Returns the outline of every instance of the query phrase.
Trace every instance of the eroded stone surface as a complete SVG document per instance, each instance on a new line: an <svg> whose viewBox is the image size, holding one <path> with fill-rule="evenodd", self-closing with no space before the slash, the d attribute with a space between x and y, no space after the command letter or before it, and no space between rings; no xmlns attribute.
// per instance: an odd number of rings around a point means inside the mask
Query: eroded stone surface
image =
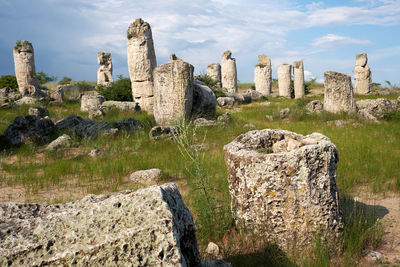
<svg viewBox="0 0 400 267"><path fill-rule="evenodd" d="M41 118L48 116L49 116L49 111L44 107L30 107L28 111L28 114L31 115L37 116Z"/></svg>
<svg viewBox="0 0 400 267"><path fill-rule="evenodd" d="M177 126L155 126L150 130L149 135L150 139L154 140L167 139L171 139L180 134L180 128Z"/></svg>
<svg viewBox="0 0 400 267"><path fill-rule="evenodd" d="M155 122L159 125L168 125L176 123L182 119L186 118L186 119L190 118L193 104L193 71L194 69L192 65L182 60L172 60L170 62L155 68L154 73L154 114Z"/></svg>
<svg viewBox="0 0 400 267"><path fill-rule="evenodd" d="M225 106L229 106L231 107L233 106L235 102L235 98L233 97L218 97L217 100L219 106L221 107Z"/></svg>
<svg viewBox="0 0 400 267"><path fill-rule="evenodd" d="M288 64L283 64L278 67L278 78L279 96L280 96L288 98L291 98L291 85L290 87L291 81L291 70L292 66Z"/></svg>
<svg viewBox="0 0 400 267"><path fill-rule="evenodd" d="M356 103L358 110L358 115L364 119L369 120L376 122L380 119L382 119L385 114L398 111L398 104L399 104L397 100L389 100L385 98L380 98L376 99L369 99L357 101Z"/></svg>
<svg viewBox="0 0 400 267"><path fill-rule="evenodd" d="M153 168L154 169L141 170L133 172L130 176L129 179L136 182L154 182L158 181L161 177L162 175L162 171L161 169Z"/></svg>
<svg viewBox="0 0 400 267"><path fill-rule="evenodd" d="M69 130L73 132L80 137L88 137L93 138L99 135L113 135L117 133L118 129L114 127L109 123L105 121L99 121L85 120L79 116L73 115L57 122L56 126L59 131L64 130Z"/></svg>
<svg viewBox="0 0 400 267"><path fill-rule="evenodd" d="M254 77L255 87L256 91L261 93L263 95L271 95L272 93L272 74L271 61L268 57L267 55L259 55L258 58L258 63L255 68L254 71Z"/></svg>
<svg viewBox="0 0 400 267"><path fill-rule="evenodd" d="M96 110L101 108L102 104L105 100L103 96L90 95L86 95L86 94L82 96L81 101L81 106L80 110L83 111Z"/></svg>
<svg viewBox="0 0 400 267"><path fill-rule="evenodd" d="M324 85L325 89L324 94L324 109L329 112L336 113L343 111L348 112L354 112L356 109L350 75L340 73L331 71L326 71L324 74Z"/></svg>
<svg viewBox="0 0 400 267"><path fill-rule="evenodd" d="M295 99L301 98L305 96L305 92L304 73L304 68L303 61L295 61L293 64L294 87L294 89Z"/></svg>
<svg viewBox="0 0 400 267"><path fill-rule="evenodd" d="M323 105L321 101L317 100L314 100L310 102L306 105L307 110L311 112L316 112L318 113L322 111L323 109Z"/></svg>
<svg viewBox="0 0 400 267"><path fill-rule="evenodd" d="M312 242L315 233L320 231L323 236L332 241L338 236L341 226L341 217L338 204L338 193L336 185L336 165L338 161L338 153L334 144L326 137L318 133L304 136L289 131L265 129L251 131L241 135L229 144L224 146L225 161L228 171L229 190L232 197L231 207L233 216L238 227L243 227L276 242L284 250L290 249L293 245L298 246L308 245Z"/></svg>
<svg viewBox="0 0 400 267"><path fill-rule="evenodd" d="M140 18L137 18L129 27L127 33L128 45L127 52L129 72L131 81L132 92L133 100L140 105L141 109L149 112L153 112L153 98L154 94L153 71L157 65L153 41L151 28L149 23L144 21Z"/></svg>
<svg viewBox="0 0 400 267"><path fill-rule="evenodd" d="M176 185L170 183L159 186L153 186L136 191L125 191L108 195L90 195L80 200L73 202L48 206L43 206L36 204L28 204L6 203L0 204L0 226L3 236L0 242L0 266L19 266L23 265L38 266L50 265L55 266L85 266L89 265L104 266L200 266L198 253L194 222L191 214L183 202L182 198Z"/></svg>
<svg viewBox="0 0 400 267"><path fill-rule="evenodd" d="M140 111L140 107L138 103L129 101L104 101L101 105L102 109L106 111L114 109L120 111Z"/></svg>
<svg viewBox="0 0 400 267"><path fill-rule="evenodd" d="M55 150L59 148L68 147L70 147L72 143L72 140L70 136L66 134L62 134L64 135L60 136L49 144L48 145L46 148L46 150Z"/></svg>
<svg viewBox="0 0 400 267"><path fill-rule="evenodd" d="M359 94L368 94L371 92L371 88L372 78L371 71L369 66L367 66L367 61L368 61L366 52L361 54L357 54L356 57L356 65L354 69L353 68L354 80L354 93Z"/></svg>
<svg viewBox="0 0 400 267"><path fill-rule="evenodd" d="M97 71L97 84L106 86L110 85L113 81L112 74L113 68L112 64L111 53L107 52L98 52L97 57L98 63L100 66Z"/></svg>
<svg viewBox="0 0 400 267"><path fill-rule="evenodd" d="M231 51L225 51L222 56L221 63L222 86L222 87L226 92L233 93L233 94L238 92L237 85L237 74L236 63L235 58L230 57L232 55Z"/></svg>
<svg viewBox="0 0 400 267"><path fill-rule="evenodd" d="M54 101L59 103L63 103L65 101L64 92L64 87L60 85L54 89L49 91L50 98Z"/></svg>
<svg viewBox="0 0 400 267"><path fill-rule="evenodd" d="M198 80L194 80L193 83L193 98L192 109L191 114L198 115L205 117L214 117L216 112L217 100L213 90L204 83Z"/></svg>
<svg viewBox="0 0 400 267"><path fill-rule="evenodd" d="M208 66L206 72L207 75L214 80L217 84L216 86L219 88L223 87L222 86L221 81L221 65L218 63L214 63L209 65Z"/></svg>

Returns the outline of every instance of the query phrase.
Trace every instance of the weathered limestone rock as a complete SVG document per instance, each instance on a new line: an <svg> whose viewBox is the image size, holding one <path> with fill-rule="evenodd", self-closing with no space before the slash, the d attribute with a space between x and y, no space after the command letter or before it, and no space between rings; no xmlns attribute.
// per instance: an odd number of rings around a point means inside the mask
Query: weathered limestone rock
<svg viewBox="0 0 400 267"><path fill-rule="evenodd" d="M113 127L117 128L120 131L124 131L129 132L135 130L143 129L143 126L140 121L134 118L129 118L113 123Z"/></svg>
<svg viewBox="0 0 400 267"><path fill-rule="evenodd" d="M209 65L208 66L206 71L206 75L207 75L215 81L217 82L217 87L220 88L222 87L221 80L221 65L218 63L214 63Z"/></svg>
<svg viewBox="0 0 400 267"><path fill-rule="evenodd" d="M140 18L138 18L130 25L127 31L128 46L127 51L129 72L130 76L133 100L139 103L141 109L149 112L153 112L153 98L154 94L153 73L154 68L157 66L156 58L152 36L151 26Z"/></svg>
<svg viewBox="0 0 400 267"><path fill-rule="evenodd" d="M366 65L368 60L367 58L367 54L365 53L361 53L363 54L357 54L356 57L356 64L354 69L353 70L355 87L354 85L354 93L359 94L368 94L371 92L371 88L372 78L370 67Z"/></svg>
<svg viewBox="0 0 400 267"><path fill-rule="evenodd" d="M28 111L29 116L30 115L32 115L42 118L48 116L49 116L49 111L44 107L30 107Z"/></svg>
<svg viewBox="0 0 400 267"><path fill-rule="evenodd" d="M324 74L324 85L325 89L324 96L324 109L329 112L336 113L343 111L348 112L354 112L356 109L350 75L340 73L331 71L326 71Z"/></svg>
<svg viewBox="0 0 400 267"><path fill-rule="evenodd" d="M233 106L235 102L235 98L233 97L218 97L217 100L219 106L221 107L225 106L229 106L231 107Z"/></svg>
<svg viewBox="0 0 400 267"><path fill-rule="evenodd" d="M106 111L114 109L120 111L140 111L140 108L138 103L137 102L123 101L104 101L101 105L102 109Z"/></svg>
<svg viewBox="0 0 400 267"><path fill-rule="evenodd" d="M154 169L142 170L136 171L131 174L130 175L129 179L132 181L139 182L156 182L160 179L162 175L162 171L161 169L153 168Z"/></svg>
<svg viewBox="0 0 400 267"><path fill-rule="evenodd" d="M214 117L216 112L217 100L214 93L210 87L209 87L204 83L198 80L194 80L193 83L193 101L191 113L192 114L200 115L206 117Z"/></svg>
<svg viewBox="0 0 400 267"><path fill-rule="evenodd" d="M150 139L154 140L167 139L171 139L180 134L180 128L177 126L155 126L150 130L149 135Z"/></svg>
<svg viewBox="0 0 400 267"><path fill-rule="evenodd" d="M46 148L46 150L50 150L48 151L59 149L57 148L70 147L72 143L72 140L70 136L66 134L62 134L64 135L60 136L49 144L48 145Z"/></svg>
<svg viewBox="0 0 400 267"><path fill-rule="evenodd" d="M57 122L56 126L59 131L64 130L68 130L74 132L77 136L82 137L86 137L93 138L99 135L113 135L117 133L118 129L114 127L109 123L105 121L99 121L85 120L81 117L74 115L70 116Z"/></svg>
<svg viewBox="0 0 400 267"><path fill-rule="evenodd" d="M288 119L290 114L290 110L289 108L285 108L285 109L280 110L280 118L283 119Z"/></svg>
<svg viewBox="0 0 400 267"><path fill-rule="evenodd" d="M21 43L17 43L13 48L13 52L15 71L19 92L23 95L32 94L37 91L40 91L40 89L36 74L34 58L34 51L33 47L31 43L25 40L24 39Z"/></svg>
<svg viewBox="0 0 400 267"><path fill-rule="evenodd" d="M190 212L183 202L176 184L170 183L159 186L153 186L136 191L125 191L108 195L90 195L80 200L73 202L48 206L43 206L36 204L18 204L13 202L0 204L0 223L3 235L0 241L0 266L19 266L23 265L38 266L52 265L57 266L200 266L194 223Z"/></svg>
<svg viewBox="0 0 400 267"><path fill-rule="evenodd" d="M294 83L294 91L295 97L296 99L301 98L305 96L305 89L304 74L304 70L303 61L296 61L293 63Z"/></svg>
<svg viewBox="0 0 400 267"><path fill-rule="evenodd" d="M5 87L0 89L0 104L9 103L16 101L22 98L22 95L20 94L12 88L8 87Z"/></svg>
<svg viewBox="0 0 400 267"><path fill-rule="evenodd" d="M88 117L90 120L97 119L101 119L103 118L105 114L102 108L100 106L99 108L91 109L88 110Z"/></svg>
<svg viewBox="0 0 400 267"><path fill-rule="evenodd" d="M236 63L235 59L230 56L232 55L231 51L225 51L222 56L221 63L222 86L223 89L229 93L233 93L233 94L238 92L237 85L237 74Z"/></svg>
<svg viewBox="0 0 400 267"><path fill-rule="evenodd" d="M220 122L228 123L232 121L231 114L227 112L225 112L225 113L217 117L217 121Z"/></svg>
<svg viewBox="0 0 400 267"><path fill-rule="evenodd" d="M272 93L272 76L271 61L268 57L267 55L259 55L258 58L258 63L255 68L254 71L254 76L255 88L256 90L264 95L271 95Z"/></svg>
<svg viewBox="0 0 400 267"><path fill-rule="evenodd" d="M292 66L288 64L283 64L278 67L278 79L279 95L287 98L291 98L291 70Z"/></svg>
<svg viewBox="0 0 400 267"><path fill-rule="evenodd" d="M219 125L220 123L216 121L212 120L208 120L204 118L197 118L197 119L193 121L193 124L198 127L215 126Z"/></svg>
<svg viewBox="0 0 400 267"><path fill-rule="evenodd" d="M334 144L326 137L319 133L303 136L289 131L265 129L251 131L241 135L229 144L224 146L225 161L228 171L229 190L232 198L231 207L233 216L238 227L253 231L257 234L277 243L282 249L287 251L295 246L300 247L311 244L316 233L321 233L322 237L334 242L339 233L342 226L338 195L336 184L336 165L338 161L338 153Z"/></svg>
<svg viewBox="0 0 400 267"><path fill-rule="evenodd" d="M80 110L83 111L96 110L101 108L102 104L105 100L104 97L100 96L84 95L83 95L81 99L81 106Z"/></svg>
<svg viewBox="0 0 400 267"><path fill-rule="evenodd" d="M321 101L317 100L314 100L310 102L306 105L306 109L311 112L313 113L314 112L318 113L322 111L323 109L323 105Z"/></svg>
<svg viewBox="0 0 400 267"><path fill-rule="evenodd" d="M251 99L251 101L254 101L259 100L264 98L264 94L261 93L261 92L254 90L250 89L248 90L247 90L245 94L250 95Z"/></svg>
<svg viewBox="0 0 400 267"><path fill-rule="evenodd" d="M14 119L13 123L9 125L2 135L0 137L0 149L10 146L17 146L23 143L32 142L46 143L50 141L50 137L56 132L56 128L53 122L49 119L43 119L33 115L29 115L24 117L19 116Z"/></svg>
<svg viewBox="0 0 400 267"><path fill-rule="evenodd" d="M168 125L173 124L184 118L189 118L191 115L193 100L193 71L194 69L192 65L182 60L171 60L169 63L159 66L154 69L154 116L156 124L161 125Z"/></svg>
<svg viewBox="0 0 400 267"><path fill-rule="evenodd" d="M112 73L113 69L111 57L111 53L107 52L98 52L97 57L98 63L100 66L97 71L97 84L100 85L108 86L113 82Z"/></svg>
<svg viewBox="0 0 400 267"><path fill-rule="evenodd" d="M369 120L376 122L380 119L382 119L385 114L398 111L398 101L396 100L389 100L385 98L379 98L377 99L369 99L357 101L356 103L358 110L358 115L364 119Z"/></svg>
<svg viewBox="0 0 400 267"><path fill-rule="evenodd" d="M21 98L14 102L17 106L26 105L34 105L38 104L42 102L44 102L44 100L43 98L39 98L27 96L25 96Z"/></svg>
<svg viewBox="0 0 400 267"><path fill-rule="evenodd" d="M54 101L58 102L59 103L63 103L65 99L64 94L64 87L62 85L58 85L56 89L50 91L50 98Z"/></svg>

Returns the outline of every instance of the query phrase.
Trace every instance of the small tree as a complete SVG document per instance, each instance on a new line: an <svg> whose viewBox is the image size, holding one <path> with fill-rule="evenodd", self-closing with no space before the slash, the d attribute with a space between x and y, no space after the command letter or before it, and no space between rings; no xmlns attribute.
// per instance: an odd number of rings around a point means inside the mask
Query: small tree
<svg viewBox="0 0 400 267"><path fill-rule="evenodd" d="M131 82L129 78L124 78L122 74L117 76L117 80L113 82L110 86L106 86L98 85L97 87L97 91L108 100L121 101L133 101L132 94L131 86Z"/></svg>
<svg viewBox="0 0 400 267"><path fill-rule="evenodd" d="M2 75L0 78L0 88L8 87L12 88L16 90L18 89L18 85L16 77L13 75Z"/></svg>
<svg viewBox="0 0 400 267"><path fill-rule="evenodd" d="M66 77L66 76L62 78L58 83L58 84L62 85L71 83L72 79L68 77Z"/></svg>
<svg viewBox="0 0 400 267"><path fill-rule="evenodd" d="M43 72L38 72L36 75L40 85L42 85L46 83L56 81L57 79L57 77L53 76L49 76L49 75Z"/></svg>

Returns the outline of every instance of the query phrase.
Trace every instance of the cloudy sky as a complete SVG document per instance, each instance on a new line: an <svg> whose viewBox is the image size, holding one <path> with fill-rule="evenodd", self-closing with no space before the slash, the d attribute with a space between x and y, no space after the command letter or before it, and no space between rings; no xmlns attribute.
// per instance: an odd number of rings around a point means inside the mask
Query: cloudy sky
<svg viewBox="0 0 400 267"><path fill-rule="evenodd" d="M144 0L0 0L0 75L14 74L12 48L17 40L28 40L32 42L35 50L36 69L60 78L67 76L77 80L96 80L97 58L97 51L111 51L114 68L114 79L119 73L128 76L126 53L126 31L130 23L140 17L151 24L158 65L168 62L170 52L194 65L196 74L204 73L208 64L219 61L224 50L231 50L237 61L238 75L239 82L253 82L253 70L259 54L266 54L271 58L273 66L273 77L276 77L276 68L280 64L303 59L307 78L314 77L322 81L324 71L331 70L351 74L355 61L355 54L367 52L374 82L389 81L400 86L400 0L328 0L324 1L290 0Z"/></svg>

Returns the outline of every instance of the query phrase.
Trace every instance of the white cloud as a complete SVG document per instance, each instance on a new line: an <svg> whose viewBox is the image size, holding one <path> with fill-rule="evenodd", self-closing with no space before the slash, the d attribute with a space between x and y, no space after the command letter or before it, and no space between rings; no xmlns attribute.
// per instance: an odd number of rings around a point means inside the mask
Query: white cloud
<svg viewBox="0 0 400 267"><path fill-rule="evenodd" d="M372 42L368 40L364 40L348 37L342 36L334 34L328 34L326 35L312 40L311 45L318 47L329 47L341 45L359 44L366 45L364 44L369 44Z"/></svg>

